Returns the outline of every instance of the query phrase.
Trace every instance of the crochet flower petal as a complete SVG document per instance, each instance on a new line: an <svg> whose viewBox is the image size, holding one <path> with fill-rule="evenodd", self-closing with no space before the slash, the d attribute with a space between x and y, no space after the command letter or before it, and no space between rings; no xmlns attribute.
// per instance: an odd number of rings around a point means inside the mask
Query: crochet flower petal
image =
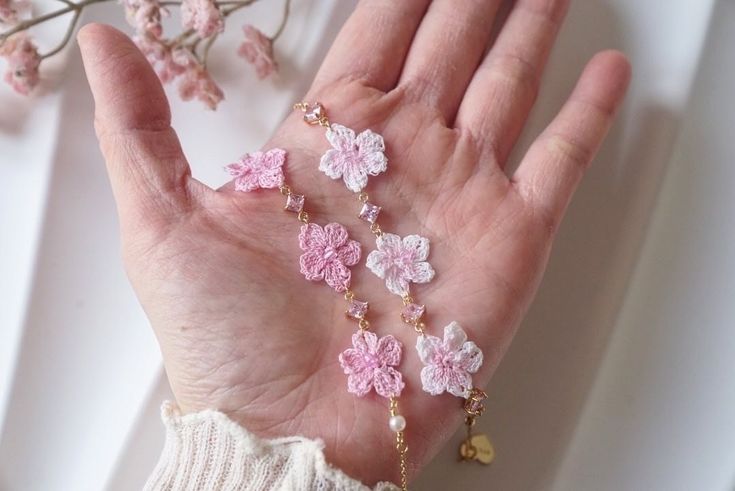
<svg viewBox="0 0 735 491"><path fill-rule="evenodd" d="M453 395L460 397L467 397L469 393L469 390L472 386L472 378L465 370L454 370L448 369L445 370L446 380L446 390Z"/></svg>
<svg viewBox="0 0 735 491"><path fill-rule="evenodd" d="M319 170L325 173L329 177L333 179L339 179L342 175L344 170L345 164L344 160L340 151L335 149L330 149L323 154L320 160Z"/></svg>
<svg viewBox="0 0 735 491"><path fill-rule="evenodd" d="M361 372L350 374L348 377L348 392L352 393L359 397L362 397L369 393L373 384L373 377L370 369Z"/></svg>
<svg viewBox="0 0 735 491"><path fill-rule="evenodd" d="M391 335L387 335L380 339L376 348L376 354L383 363L390 366L396 366L400 364L402 352L402 346L401 342Z"/></svg>
<svg viewBox="0 0 735 491"><path fill-rule="evenodd" d="M225 167L225 169L229 174L233 178L239 177L245 173L249 168L241 162L236 162L230 164Z"/></svg>
<svg viewBox="0 0 735 491"><path fill-rule="evenodd" d="M344 126L337 124L332 124L330 128L327 128L326 137L329 142L335 149L343 151L352 151L355 140L355 135L354 131Z"/></svg>
<svg viewBox="0 0 735 491"><path fill-rule="evenodd" d="M401 238L397 235L389 233L385 233L376 239L376 244L379 250L384 252L391 251L396 251L401 248L402 243Z"/></svg>
<svg viewBox="0 0 735 491"><path fill-rule="evenodd" d="M362 161L362 166L367 173L373 176L385 171L387 168L387 159L384 153L385 147L383 138L379 134L375 133L370 130L365 130L356 137L356 143L359 149L359 154Z"/></svg>
<svg viewBox="0 0 735 491"><path fill-rule="evenodd" d="M324 279L327 284L338 292L345 292L349 287L351 279L351 271L343 264L339 260L327 262L324 268Z"/></svg>
<svg viewBox="0 0 735 491"><path fill-rule="evenodd" d="M371 251L366 260L366 265L374 274L380 278L385 278L386 270L391 264L386 254L378 250L374 251Z"/></svg>
<svg viewBox="0 0 735 491"><path fill-rule="evenodd" d="M444 392L447 387L447 377L446 370L440 366L429 365L422 368L420 375L422 383L422 387L424 391L432 395L438 395Z"/></svg>
<svg viewBox="0 0 735 491"><path fill-rule="evenodd" d="M437 337L430 335L423 335L418 337L416 347L421 362L426 365L440 364L443 356L442 348L443 344L442 340Z"/></svg>
<svg viewBox="0 0 735 491"><path fill-rule="evenodd" d="M373 354L376 352L378 343L377 335L375 333L368 331L360 331L352 335L352 343L354 348L364 353L368 353Z"/></svg>
<svg viewBox="0 0 735 491"><path fill-rule="evenodd" d="M286 151L278 148L274 148L263 153L262 164L263 169L271 169L280 168L285 164Z"/></svg>
<svg viewBox="0 0 735 491"><path fill-rule="evenodd" d="M373 153L384 152L385 150L385 146L383 137L369 129L367 129L359 134L355 139L355 141L359 148L360 155L365 156Z"/></svg>
<svg viewBox="0 0 735 491"><path fill-rule="evenodd" d="M453 361L454 365L470 373L477 373L483 362L483 353L474 342L469 341L464 343L461 349L455 353Z"/></svg>
<svg viewBox="0 0 735 491"><path fill-rule="evenodd" d="M270 169L263 169L260 174L258 178L258 183L260 188L270 189L279 187L283 184L284 180L284 175L281 167L277 167Z"/></svg>
<svg viewBox="0 0 735 491"><path fill-rule="evenodd" d="M320 252L327 244L324 230L318 225L313 223L309 223L302 226L299 236L299 242L300 248L304 251L308 251L317 252L317 248Z"/></svg>
<svg viewBox="0 0 735 491"><path fill-rule="evenodd" d="M402 271L395 267L392 267L386 271L385 280L386 287L391 293L402 296L408 293L409 290L407 277L403 275Z"/></svg>
<svg viewBox="0 0 735 491"><path fill-rule="evenodd" d="M348 240L346 244L345 244L337 250L338 257L345 265L350 266L356 265L359 261L361 256L361 246L359 242L352 240Z"/></svg>
<svg viewBox="0 0 735 491"><path fill-rule="evenodd" d="M300 255L300 272L310 281L320 281L325 279L326 267L326 263L321 255L316 252L310 251Z"/></svg>
<svg viewBox="0 0 735 491"><path fill-rule="evenodd" d="M449 352L459 351L467 340L466 334L461 327L455 320L444 328L444 337L443 342L445 349Z"/></svg>
<svg viewBox="0 0 735 491"><path fill-rule="evenodd" d="M248 172L235 179L235 191L248 192L255 190L259 188L259 180L257 175L251 172Z"/></svg>
<svg viewBox="0 0 735 491"><path fill-rule="evenodd" d="M434 270L428 262L419 262L411 265L411 270L409 274L410 280L415 283L426 283L432 280L435 274Z"/></svg>
<svg viewBox="0 0 735 491"><path fill-rule="evenodd" d="M405 386L400 372L391 367L383 367L385 368L375 370L373 376L373 384L376 391L379 395L387 398L394 397L398 397Z"/></svg>
<svg viewBox="0 0 735 491"><path fill-rule="evenodd" d="M324 230L325 244L334 248L338 248L347 242L348 238L348 234L345 227L338 223L330 223L324 226Z"/></svg>
<svg viewBox="0 0 735 491"><path fill-rule="evenodd" d="M359 192L367 185L368 179L367 172L360 163L346 161L343 170L343 179L347 188L354 192Z"/></svg>
<svg viewBox="0 0 735 491"><path fill-rule="evenodd" d="M345 374L357 373L368 369L368 360L363 352L354 348L348 348L339 355L340 364Z"/></svg>
<svg viewBox="0 0 735 491"><path fill-rule="evenodd" d="M402 246L407 250L411 252L411 257L413 261L426 261L429 254L429 239L417 235L409 235L402 239Z"/></svg>

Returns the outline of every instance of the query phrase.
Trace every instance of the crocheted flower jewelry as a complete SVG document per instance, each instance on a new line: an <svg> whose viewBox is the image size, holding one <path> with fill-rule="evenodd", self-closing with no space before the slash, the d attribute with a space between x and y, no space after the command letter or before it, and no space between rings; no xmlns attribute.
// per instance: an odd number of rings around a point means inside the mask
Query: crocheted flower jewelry
<svg viewBox="0 0 735 491"><path fill-rule="evenodd" d="M294 109L304 111L304 122L326 128L326 138L331 146L321 157L319 169L332 179L343 179L346 187L357 195L362 204L358 216L362 221L367 222L376 238L376 249L367 256L366 265L374 274L384 280L387 290L402 298L403 306L400 316L403 321L412 326L418 334L416 348L421 362L425 365L421 371L422 389L433 396L446 392L465 399L463 407L467 416L468 436L466 442L467 448L473 449L469 431L475 420L484 410L483 401L487 396L483 391L473 386L472 375L478 371L483 361L482 351L472 342L467 340L467 336L458 323L454 322L445 327L443 340L427 334L424 319L426 305L415 303L410 291L410 283L428 283L435 277L435 271L428 261L429 251L429 239L416 235L409 235L403 238L383 231L378 223L381 207L369 201L369 197L364 190L368 183L368 176L375 176L386 171L388 162L383 137L367 128L357 135L354 130L329 121L323 104L302 102L294 105Z"/></svg>
<svg viewBox="0 0 735 491"><path fill-rule="evenodd" d="M304 210L305 196L294 193L285 182L283 168L286 158L286 151L279 148L245 155L237 162L224 167L233 179L236 191L249 192L257 190L278 188L286 198L285 210L296 214L302 224L298 239L302 253L299 259L300 271L308 281L323 281L339 293L343 293L348 305L347 317L358 321L358 330L352 337L352 348L348 348L339 355L339 362L347 376L347 391L362 398L373 390L390 401L390 414L388 426L395 433L403 490L407 489L406 457L407 453L404 432L406 425L405 417L398 413L398 399L405 385L399 368L402 352L402 344L391 335L380 337L369 331L370 324L366 318L369 303L355 299L355 293L350 290L351 278L351 267L359 262L361 255L361 244L349 238L346 228L338 223L331 223L321 226L310 221L309 214Z"/></svg>

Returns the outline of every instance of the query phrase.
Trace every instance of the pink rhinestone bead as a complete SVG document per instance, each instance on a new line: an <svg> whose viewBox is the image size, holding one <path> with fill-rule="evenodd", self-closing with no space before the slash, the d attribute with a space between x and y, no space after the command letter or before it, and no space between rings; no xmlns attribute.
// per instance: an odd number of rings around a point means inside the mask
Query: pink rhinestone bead
<svg viewBox="0 0 735 491"><path fill-rule="evenodd" d="M425 307L426 306L412 303L410 303L404 307L401 313L401 317L404 322L410 324L415 324L420 321L425 312Z"/></svg>
<svg viewBox="0 0 735 491"><path fill-rule="evenodd" d="M358 320L363 318L367 312L369 307L368 302L364 302L357 300L352 299L350 302L348 311L346 313L347 316Z"/></svg>
<svg viewBox="0 0 735 491"><path fill-rule="evenodd" d="M366 201L363 205L358 217L363 220L371 224L375 223L381 210L381 207L370 203Z"/></svg>
<svg viewBox="0 0 735 491"><path fill-rule="evenodd" d="M303 195L293 194L288 194L286 203L285 210L296 213L300 213L303 209L305 199Z"/></svg>
<svg viewBox="0 0 735 491"><path fill-rule="evenodd" d="M314 124L318 123L324 114L323 110L323 106L318 102L309 105L303 116L304 121L310 124Z"/></svg>

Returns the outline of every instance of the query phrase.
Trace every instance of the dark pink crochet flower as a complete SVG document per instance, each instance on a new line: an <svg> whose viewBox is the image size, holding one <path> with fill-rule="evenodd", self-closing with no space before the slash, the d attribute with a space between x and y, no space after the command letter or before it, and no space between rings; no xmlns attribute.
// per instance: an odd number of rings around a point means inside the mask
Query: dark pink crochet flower
<svg viewBox="0 0 735 491"><path fill-rule="evenodd" d="M394 368L400 364L402 349L401 343L390 334L379 339L374 333L367 331L359 331L352 336L353 348L349 348L340 354L339 360L344 372L348 377L348 391L360 397L365 396L373 387L379 395L387 398L399 396L405 385L400 372Z"/></svg>
<svg viewBox="0 0 735 491"><path fill-rule="evenodd" d="M255 67L258 78L262 79L277 71L278 67L274 58L272 40L256 28L251 25L245 25L243 28L245 40L240 46L238 50L238 54Z"/></svg>
<svg viewBox="0 0 735 491"><path fill-rule="evenodd" d="M257 152L244 155L238 162L228 165L226 169L234 179L235 185L235 190L240 191L249 192L261 188L276 188L283 184L284 178L282 167L285 161L286 151L277 148L262 152Z"/></svg>
<svg viewBox="0 0 735 491"><path fill-rule="evenodd" d="M446 391L458 397L467 397L472 384L471 374L477 372L483 361L483 353L474 342L468 341L465 333L457 322L453 322L445 327L443 340L431 335L423 335L418 338L416 347L421 361L426 365L421 372L423 390L433 395L438 395Z"/></svg>
<svg viewBox="0 0 735 491"><path fill-rule="evenodd" d="M338 292L344 292L349 288L351 276L349 267L358 263L361 255L361 248L359 242L349 239L346 228L337 223L329 223L323 228L313 222L302 226L299 238L299 244L304 253L300 257L301 272L310 281L324 281Z"/></svg>

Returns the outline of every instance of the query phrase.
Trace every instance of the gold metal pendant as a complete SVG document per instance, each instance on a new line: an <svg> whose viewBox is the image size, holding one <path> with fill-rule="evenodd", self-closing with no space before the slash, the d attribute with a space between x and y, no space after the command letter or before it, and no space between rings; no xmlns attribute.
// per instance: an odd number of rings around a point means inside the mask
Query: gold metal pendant
<svg viewBox="0 0 735 491"><path fill-rule="evenodd" d="M465 440L460 446L460 455L463 460L474 460L486 465L488 465L492 463L495 457L495 450L487 435L481 434L477 434L472 436L469 440Z"/></svg>

